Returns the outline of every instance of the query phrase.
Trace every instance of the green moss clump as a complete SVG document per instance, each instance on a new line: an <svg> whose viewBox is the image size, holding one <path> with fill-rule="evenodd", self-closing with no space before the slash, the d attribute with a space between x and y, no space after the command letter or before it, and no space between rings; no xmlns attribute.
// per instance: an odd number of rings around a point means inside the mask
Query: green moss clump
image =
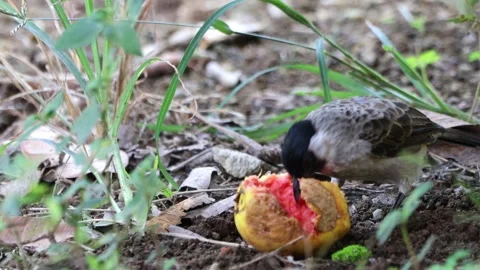
<svg viewBox="0 0 480 270"><path fill-rule="evenodd" d="M333 261L339 262L350 263L354 263L358 262L362 260L366 260L372 255L371 251L366 248L366 247L359 245L350 245L334 253L333 253L331 257Z"/></svg>

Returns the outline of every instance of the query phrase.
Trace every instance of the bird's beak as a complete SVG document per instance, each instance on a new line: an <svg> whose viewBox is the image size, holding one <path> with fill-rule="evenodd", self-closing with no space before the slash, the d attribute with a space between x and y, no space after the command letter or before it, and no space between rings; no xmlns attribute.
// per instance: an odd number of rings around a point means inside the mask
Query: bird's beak
<svg viewBox="0 0 480 270"><path fill-rule="evenodd" d="M293 190L293 194L296 202L298 203L300 199L301 191L299 182L297 177L294 176L293 179L293 186L292 184Z"/></svg>

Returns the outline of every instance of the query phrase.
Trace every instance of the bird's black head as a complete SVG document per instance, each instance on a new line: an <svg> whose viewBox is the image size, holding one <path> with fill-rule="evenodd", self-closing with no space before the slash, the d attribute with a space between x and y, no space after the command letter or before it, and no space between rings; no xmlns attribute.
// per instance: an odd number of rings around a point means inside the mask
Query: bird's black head
<svg viewBox="0 0 480 270"><path fill-rule="evenodd" d="M300 197L300 189L298 181L298 178L307 177L313 177L315 172L319 172L324 168L322 168L325 163L317 159L308 149L310 142L310 140L315 133L314 126L310 120L303 120L292 125L285 137L282 149L282 162L284 166L293 179L293 186L295 199L298 201Z"/></svg>

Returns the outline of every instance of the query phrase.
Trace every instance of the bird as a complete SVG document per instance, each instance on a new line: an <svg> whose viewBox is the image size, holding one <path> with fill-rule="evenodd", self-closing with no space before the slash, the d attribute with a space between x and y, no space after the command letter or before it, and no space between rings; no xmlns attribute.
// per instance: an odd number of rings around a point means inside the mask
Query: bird
<svg viewBox="0 0 480 270"><path fill-rule="evenodd" d="M309 113L304 119L293 124L285 136L281 149L281 158L284 167L292 177L293 194L297 203L300 199L301 193L298 179L309 177L324 180L337 177L341 187L346 180L355 180L363 182L386 183L397 185L399 192L393 208L399 207L405 197L412 190L412 184L420 178L424 168L429 166L428 161L427 146L441 140L460 144L472 147L480 147L480 136L453 128L445 128L434 122L421 112L405 103L378 97L355 97L337 100L324 104L317 109Z"/></svg>

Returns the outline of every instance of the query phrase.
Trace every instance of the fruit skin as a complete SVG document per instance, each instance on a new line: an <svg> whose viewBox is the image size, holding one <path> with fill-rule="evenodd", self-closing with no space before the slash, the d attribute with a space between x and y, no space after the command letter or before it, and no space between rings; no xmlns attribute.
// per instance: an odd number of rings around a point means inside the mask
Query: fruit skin
<svg viewBox="0 0 480 270"><path fill-rule="evenodd" d="M324 256L330 247L350 230L351 224L347 204L343 193L335 183L325 182L312 179L300 179L300 183L302 198L310 209L314 211L317 215L315 219L315 227L313 232L305 231L300 222L295 218L290 216L277 199L268 189L257 185L252 185L252 182L279 181L289 180L291 190L291 179L289 174L269 174L261 177L253 176L246 177L237 190L237 195L234 218L237 229L244 240L261 252L269 252L281 248L280 252L284 255L304 256L309 255ZM303 238L290 245L285 245L303 235Z"/></svg>

